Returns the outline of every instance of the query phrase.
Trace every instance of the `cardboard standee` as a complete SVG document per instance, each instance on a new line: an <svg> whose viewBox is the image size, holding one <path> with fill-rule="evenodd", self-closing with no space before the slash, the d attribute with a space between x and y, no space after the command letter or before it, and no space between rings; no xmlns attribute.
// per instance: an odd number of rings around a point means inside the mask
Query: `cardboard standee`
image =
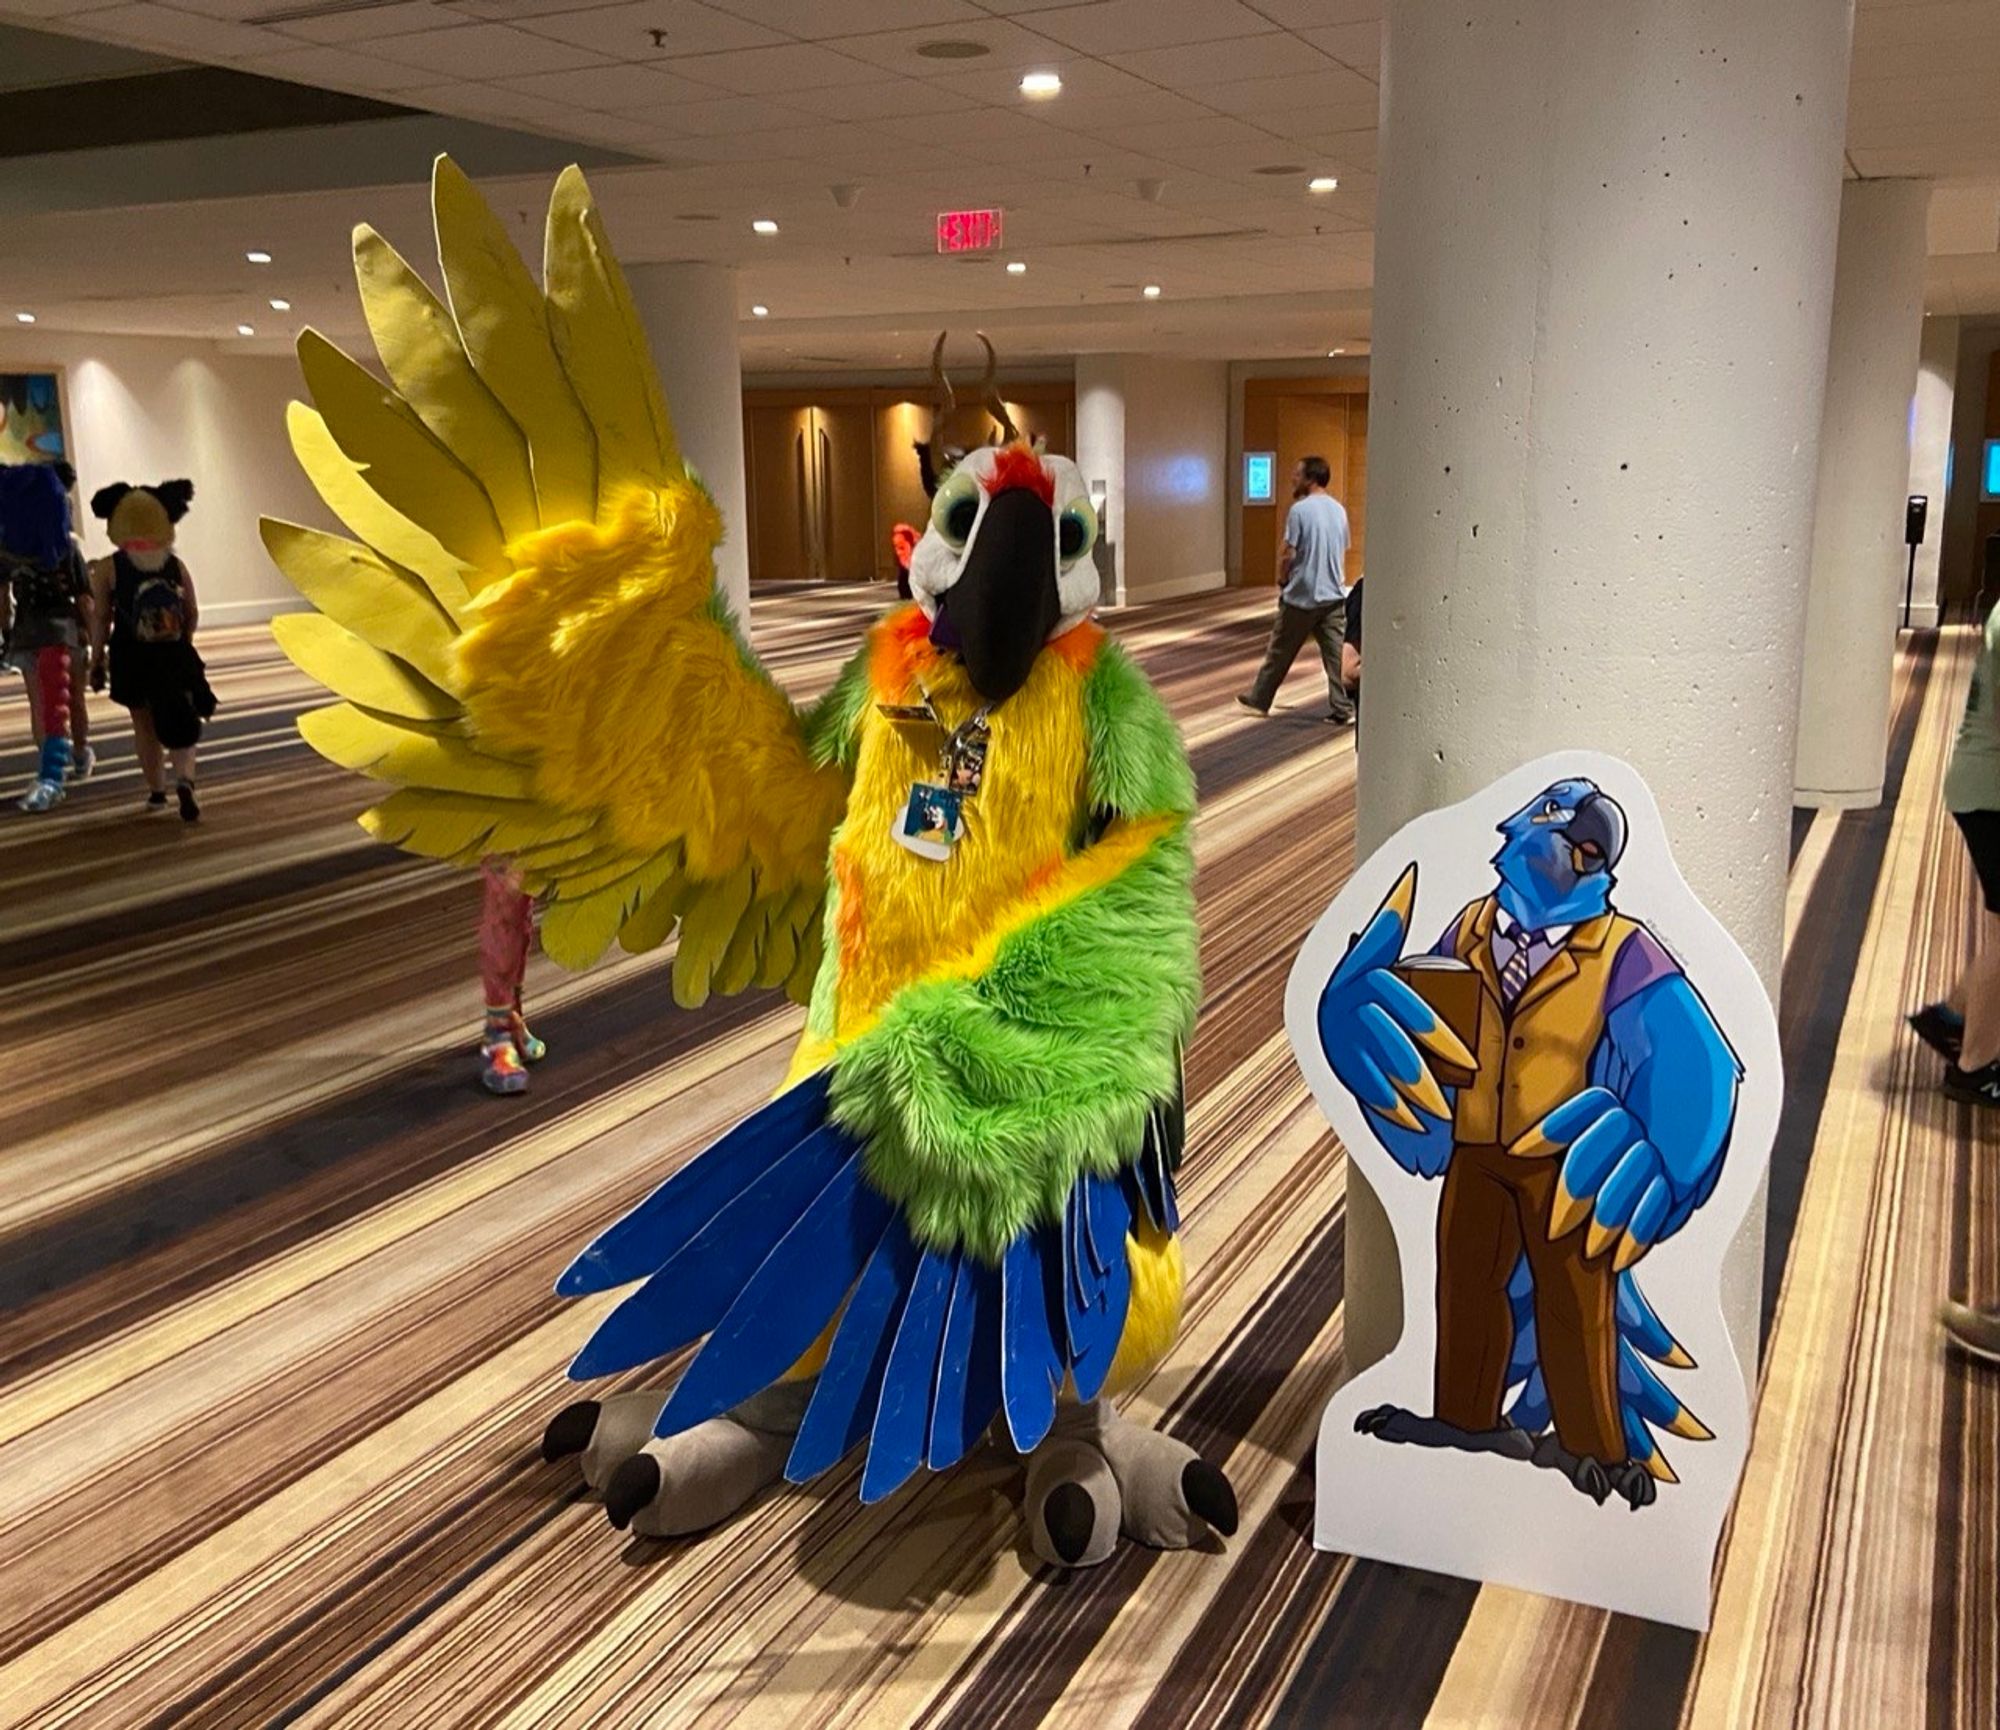
<svg viewBox="0 0 2000 1730"><path fill-rule="evenodd" d="M1324 1416L1317 1450L1317 1546L1522 1588L1697 1629L1708 1626L1713 1556L1747 1456L1751 1401L1723 1308L1721 1269L1767 1166L1783 1096L1776 1016L1750 961L1680 876L1655 799L1629 764L1579 750L1529 763L1460 804L1416 818L1360 867L1307 938L1287 984L1287 1028L1308 1085L1387 1212L1399 1252L1404 1330L1392 1352L1338 1390Z"/></svg>

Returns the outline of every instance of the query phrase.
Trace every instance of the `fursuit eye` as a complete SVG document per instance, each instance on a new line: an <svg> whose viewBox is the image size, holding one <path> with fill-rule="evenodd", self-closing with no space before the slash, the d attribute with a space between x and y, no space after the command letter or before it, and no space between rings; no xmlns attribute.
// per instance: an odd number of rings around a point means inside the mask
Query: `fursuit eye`
<svg viewBox="0 0 2000 1730"><path fill-rule="evenodd" d="M954 474L940 487L933 503L932 525L953 547L963 547L973 531L979 508L979 491L976 479L968 474Z"/></svg>
<svg viewBox="0 0 2000 1730"><path fill-rule="evenodd" d="M1066 563L1076 560L1090 550L1096 539L1097 523L1095 512L1088 500L1078 500L1066 506L1060 516L1058 526L1058 545L1061 559Z"/></svg>
<svg viewBox="0 0 2000 1730"><path fill-rule="evenodd" d="M1543 805L1543 815L1547 817L1554 817L1559 813L1560 807L1556 800L1550 799Z"/></svg>

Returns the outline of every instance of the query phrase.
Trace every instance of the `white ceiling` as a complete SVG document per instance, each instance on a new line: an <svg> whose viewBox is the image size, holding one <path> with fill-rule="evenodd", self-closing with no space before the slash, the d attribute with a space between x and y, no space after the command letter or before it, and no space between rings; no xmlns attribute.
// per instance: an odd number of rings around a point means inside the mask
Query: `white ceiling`
<svg viewBox="0 0 2000 1730"><path fill-rule="evenodd" d="M592 173L616 241L628 261L711 258L740 265L746 364L758 370L910 362L940 318L983 321L1018 359L1128 348L1258 358L1364 345L1371 271L1380 0L394 0L318 6L283 0L0 0L0 19L352 92L628 153L645 164ZM247 321L278 335L270 294L293 301L286 319L352 335L359 325L344 251L349 225L365 216L420 255L427 224L419 186L37 214L12 224L0 258L0 312L30 304L47 327L218 337ZM1934 225L1931 300L1938 311L2000 311L2000 253L1976 243L2000 190L2000 0L1860 0L1849 134L1851 172L1932 177L1957 187L1954 219ZM998 259L937 259L931 237L938 209L1004 206L1008 254L1030 267L1009 277ZM492 187L532 252L545 185L521 180ZM1016 89L1022 71L1059 70L1063 95L1037 104ZM979 58L939 61L917 50L941 39L981 44ZM311 150L311 134L288 134L235 149ZM149 285L145 298L105 298L110 275ZM1308 193L1312 173L1337 174L1337 193ZM751 216L776 218L778 238L753 238ZM242 262L252 245L279 255L262 271ZM859 186L852 209L838 208L831 187ZM57 156L34 161L36 175L63 175Z"/></svg>

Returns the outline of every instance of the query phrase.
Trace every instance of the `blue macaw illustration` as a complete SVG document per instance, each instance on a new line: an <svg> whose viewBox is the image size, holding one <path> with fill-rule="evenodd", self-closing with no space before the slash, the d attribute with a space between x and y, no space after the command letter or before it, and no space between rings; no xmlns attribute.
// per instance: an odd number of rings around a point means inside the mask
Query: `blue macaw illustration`
<svg viewBox="0 0 2000 1730"><path fill-rule="evenodd" d="M1613 898L1628 826L1622 809L1589 779L1555 781L1500 824L1493 891L1460 911L1422 959L1406 953L1419 873L1414 863L1403 873L1323 987L1318 1007L1319 1042L1339 1084L1363 1106L1377 1141L1405 1173L1443 1181L1438 1246L1439 1338L1435 1413L1426 1417L1387 1407L1363 1414L1359 1427L1384 1439L1505 1454L1560 1469L1601 1503L1614 1490L1635 1508L1653 1500L1655 1483L1675 1481L1654 1433L1709 1437L1657 1373L1692 1363L1641 1293L1634 1269L1650 1249L1680 1230L1713 1193L1727 1155L1743 1068L1697 988L1646 925L1620 913ZM1431 968L1478 974L1476 1037L1453 1027L1420 991Z"/></svg>

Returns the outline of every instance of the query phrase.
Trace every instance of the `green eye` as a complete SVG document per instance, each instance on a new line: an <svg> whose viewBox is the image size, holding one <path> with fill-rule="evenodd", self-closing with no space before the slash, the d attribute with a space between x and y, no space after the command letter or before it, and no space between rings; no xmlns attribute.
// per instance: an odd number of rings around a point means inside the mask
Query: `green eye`
<svg viewBox="0 0 2000 1730"><path fill-rule="evenodd" d="M972 532L979 509L979 487L975 477L965 473L954 473L940 486L933 502L932 524L943 537L955 547L962 547Z"/></svg>
<svg viewBox="0 0 2000 1730"><path fill-rule="evenodd" d="M1058 539L1061 558L1066 562L1074 561L1087 553L1094 544L1098 526L1094 510L1088 499L1074 501L1065 507L1059 520Z"/></svg>

